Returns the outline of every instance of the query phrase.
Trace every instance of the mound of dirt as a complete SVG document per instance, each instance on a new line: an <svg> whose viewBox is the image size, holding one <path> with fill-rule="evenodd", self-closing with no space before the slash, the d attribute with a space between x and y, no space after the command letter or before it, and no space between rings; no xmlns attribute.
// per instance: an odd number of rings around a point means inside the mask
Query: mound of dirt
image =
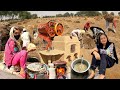
<svg viewBox="0 0 120 90"><path fill-rule="evenodd" d="M93 40L90 36L89 37L86 33L83 38L83 45L85 49L93 49L95 46L94 38Z"/></svg>
<svg viewBox="0 0 120 90"><path fill-rule="evenodd" d="M91 17L86 17L88 18L84 17L58 17L60 18L54 17L56 18L45 18L31 19L22 21L20 22L19 20L20 26L25 26L23 27L27 28L30 33L30 34L33 39L33 29L38 28L36 27L40 24L43 24L51 20L55 20L55 21L60 23L63 24L64 28L63 36L64 35L70 35L71 31L77 28L83 29L85 23L89 21L93 22L91 24L91 26L97 26L103 28L103 29L108 35L108 39L109 37L110 41L114 42L116 44L116 48L118 56L119 56L120 52L120 40L116 40L118 41L115 40L120 38L120 22L117 22L116 32L118 33L114 33L110 31L109 32L105 30L105 19L101 17L95 17L97 18ZM83 37L84 48L85 47L87 50L88 48L91 49L95 47L95 45L94 40L86 35L86 36ZM41 49L39 48L44 47L43 40L42 41L39 37L35 40L32 41L37 45L37 46L40 51ZM18 25L18 23L15 23L10 26ZM117 17L116 20L120 21L120 18ZM74 23L74 21L81 22L79 23ZM109 28L112 28L112 24L111 27ZM89 29L88 31L90 31Z"/></svg>
<svg viewBox="0 0 120 90"><path fill-rule="evenodd" d="M4 52L0 51L0 63L2 61Z"/></svg>
<svg viewBox="0 0 120 90"><path fill-rule="evenodd" d="M0 51L4 51L5 45L9 37L10 24L7 22L0 22L0 41L1 39L0 47Z"/></svg>

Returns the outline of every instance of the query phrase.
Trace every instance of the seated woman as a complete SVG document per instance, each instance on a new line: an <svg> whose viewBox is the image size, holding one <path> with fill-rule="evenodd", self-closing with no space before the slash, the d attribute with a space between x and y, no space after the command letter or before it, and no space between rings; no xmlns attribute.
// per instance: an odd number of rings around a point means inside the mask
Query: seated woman
<svg viewBox="0 0 120 90"><path fill-rule="evenodd" d="M18 41L20 37L22 30L22 28L18 27L12 27L10 30L10 37L7 42L5 46L4 57L4 62L7 68L10 69L11 67L18 66L19 64L20 68L20 77L21 75L24 79L25 77L25 72L27 57L29 51L30 53L30 50L26 51L28 50L22 50L19 42Z"/></svg>
<svg viewBox="0 0 120 90"><path fill-rule="evenodd" d="M88 77L88 79L92 79L95 75L95 70L98 65L99 67L99 79L104 79L105 77L106 68L111 68L115 63L118 64L118 58L116 53L115 44L113 42L109 42L107 35L104 33L102 33L99 37L99 44L96 46L98 47L93 49L91 54L93 55L91 65L91 73Z"/></svg>

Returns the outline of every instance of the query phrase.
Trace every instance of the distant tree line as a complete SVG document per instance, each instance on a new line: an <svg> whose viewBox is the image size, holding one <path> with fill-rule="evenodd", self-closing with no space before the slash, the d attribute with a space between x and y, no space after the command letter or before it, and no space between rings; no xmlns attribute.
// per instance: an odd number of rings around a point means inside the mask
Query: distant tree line
<svg viewBox="0 0 120 90"><path fill-rule="evenodd" d="M20 19L20 20L29 19L33 18L34 19L38 17L37 14L31 14L30 12L26 11L0 11L0 18L2 22L3 18L5 18L9 20Z"/></svg>
<svg viewBox="0 0 120 90"><path fill-rule="evenodd" d="M102 11L101 13L98 11L80 11L78 12L74 13L76 14L67 12L63 14L57 14L54 16L44 16L43 18L56 17L67 17L80 16L84 16L82 17L86 16L90 17L94 16L98 16L108 14L108 12L106 11ZM112 15L114 15L114 12L109 13ZM120 16L120 12L118 12L119 17Z"/></svg>
<svg viewBox="0 0 120 90"><path fill-rule="evenodd" d="M3 18L6 18L8 20L12 20L17 19L21 20L28 19L34 19L38 18L37 14L32 14L28 11L0 11L0 18L2 22ZM108 12L106 11L102 11L101 13L98 11L77 11L79 12L74 13L76 14L67 12L63 14L57 14L54 16L43 16L43 18L47 18L62 17L67 17L80 16L84 16L82 17L86 16L90 17L94 16L98 16L108 14ZM114 12L109 13L113 15L114 15ZM120 16L120 12L118 12L119 17Z"/></svg>

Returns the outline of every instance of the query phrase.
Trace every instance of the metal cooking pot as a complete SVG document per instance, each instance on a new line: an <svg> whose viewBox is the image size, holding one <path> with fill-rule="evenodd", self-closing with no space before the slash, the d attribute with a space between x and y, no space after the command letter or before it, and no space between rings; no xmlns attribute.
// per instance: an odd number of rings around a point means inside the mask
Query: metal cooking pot
<svg viewBox="0 0 120 90"><path fill-rule="evenodd" d="M76 60L72 61L71 66L71 78L74 79L80 79L87 78L87 77L89 74L90 63L86 60L82 59L78 58L80 59L74 59ZM83 65L84 63L87 67L88 68L83 71L76 71L74 68L74 67L77 63L81 63L81 60Z"/></svg>
<svg viewBox="0 0 120 90"><path fill-rule="evenodd" d="M32 63L27 66L26 70L27 78L31 78L34 79L32 78L37 79L43 79L45 74L48 74L48 67L49 69L48 65L36 62L34 63ZM39 68L44 68L45 70L41 71L43 70ZM36 68L36 69L35 70L35 68Z"/></svg>
<svg viewBox="0 0 120 90"><path fill-rule="evenodd" d="M90 63L86 60L83 59L83 62L82 59L78 59L74 60L71 64L71 66L72 70L73 70L78 73L83 73L89 70L90 66ZM87 67L88 68L83 71L79 71L81 72L75 70L74 67L77 63L81 63L82 60L82 64L86 65Z"/></svg>

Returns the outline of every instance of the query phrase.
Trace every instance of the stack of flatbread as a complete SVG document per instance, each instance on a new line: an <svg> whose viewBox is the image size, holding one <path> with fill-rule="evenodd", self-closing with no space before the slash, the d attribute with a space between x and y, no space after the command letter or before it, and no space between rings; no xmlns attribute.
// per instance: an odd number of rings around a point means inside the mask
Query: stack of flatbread
<svg viewBox="0 0 120 90"><path fill-rule="evenodd" d="M37 49L35 44L31 43L29 43L27 47L27 51L37 50L35 49Z"/></svg>

